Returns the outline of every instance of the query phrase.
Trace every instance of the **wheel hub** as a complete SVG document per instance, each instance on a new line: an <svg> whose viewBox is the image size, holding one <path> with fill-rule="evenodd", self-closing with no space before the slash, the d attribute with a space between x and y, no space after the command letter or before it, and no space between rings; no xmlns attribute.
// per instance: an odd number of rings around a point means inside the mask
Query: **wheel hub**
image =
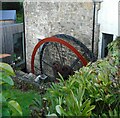
<svg viewBox="0 0 120 118"><path fill-rule="evenodd" d="M64 65L60 64L60 62L59 61L55 61L55 63L54 61L52 65L53 69L54 75L57 79L59 77L58 73L60 73L64 79L64 80L68 79L69 75L73 75L74 73L73 69L69 66L68 65Z"/></svg>

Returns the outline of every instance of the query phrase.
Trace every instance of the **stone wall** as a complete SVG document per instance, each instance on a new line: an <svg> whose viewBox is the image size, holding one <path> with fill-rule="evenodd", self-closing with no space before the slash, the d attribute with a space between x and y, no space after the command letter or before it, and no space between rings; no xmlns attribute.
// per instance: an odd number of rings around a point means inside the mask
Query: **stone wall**
<svg viewBox="0 0 120 118"><path fill-rule="evenodd" d="M60 34L62 33L70 35L78 39L83 43L91 50L92 29L93 29L92 25L93 21L93 3L91 2L48 2L27 2L30 0L25 0L24 3L25 22L26 44L26 51L27 61L27 65L28 71L30 68L31 56L33 49L35 45L38 41L38 38L45 37L49 37L56 34ZM95 35L97 36L98 32L96 29ZM95 46L96 48L97 50L97 46ZM95 28L98 29L98 27ZM97 45L97 43L94 44Z"/></svg>

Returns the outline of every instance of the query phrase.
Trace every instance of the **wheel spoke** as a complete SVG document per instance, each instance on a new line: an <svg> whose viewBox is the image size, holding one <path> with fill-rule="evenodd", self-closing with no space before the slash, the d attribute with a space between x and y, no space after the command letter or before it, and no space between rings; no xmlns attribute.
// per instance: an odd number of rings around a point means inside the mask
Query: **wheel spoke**
<svg viewBox="0 0 120 118"><path fill-rule="evenodd" d="M79 58L75 59L75 60L71 65L71 66L69 67L74 68L75 65L79 62Z"/></svg>
<svg viewBox="0 0 120 118"><path fill-rule="evenodd" d="M53 45L56 47L60 60L62 67L63 65L62 57L61 57L59 49L56 43Z"/></svg>
<svg viewBox="0 0 120 118"><path fill-rule="evenodd" d="M61 52L63 65L65 65L64 59L63 56L63 48L62 50L63 47L61 43L60 45L61 47Z"/></svg>
<svg viewBox="0 0 120 118"><path fill-rule="evenodd" d="M39 70L41 69L36 66L35 67L35 68Z"/></svg>
<svg viewBox="0 0 120 118"><path fill-rule="evenodd" d="M47 65L52 68L52 65L48 63L43 60L41 61L43 62Z"/></svg>
<svg viewBox="0 0 120 118"><path fill-rule="evenodd" d="M46 50L49 58L49 62L51 62L52 59L51 58L50 53L48 47L50 45L46 46Z"/></svg>

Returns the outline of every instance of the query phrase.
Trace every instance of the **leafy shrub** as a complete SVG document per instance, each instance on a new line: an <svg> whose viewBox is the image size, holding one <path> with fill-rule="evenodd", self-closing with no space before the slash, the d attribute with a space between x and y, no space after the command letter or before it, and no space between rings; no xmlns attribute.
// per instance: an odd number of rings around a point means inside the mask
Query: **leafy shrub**
<svg viewBox="0 0 120 118"><path fill-rule="evenodd" d="M3 90L4 91L0 91L0 106L2 107L2 111L0 111L1 116L22 116L22 111L20 106L16 101L12 100L13 99L8 96L8 98L4 97L3 94L5 92L7 92L3 89L7 89L8 86L13 86L14 84L13 80L12 80L11 76L14 76L15 74L13 70L10 65L9 65L5 63L0 62L0 86Z"/></svg>
<svg viewBox="0 0 120 118"><path fill-rule="evenodd" d="M86 67L81 68L79 71L76 71L75 75L71 76L68 81L64 81L64 80L57 84L52 84L51 88L49 89L45 96L47 100L48 114L55 113L57 113L62 116L82 116L99 115L106 114L113 110L119 106L119 102L118 102L120 98L118 92L120 86L119 86L116 81L116 85L114 82L114 76L117 72L117 68L109 64L107 60L100 60L93 64ZM91 115L91 110L93 110L92 114ZM95 108L94 110L92 109Z"/></svg>
<svg viewBox="0 0 120 118"><path fill-rule="evenodd" d="M111 43L108 45L109 52L108 53L108 57L111 57L115 59L113 59L115 64L116 65L120 65L120 52L119 54L120 50L120 37L117 37L116 40L115 40Z"/></svg>

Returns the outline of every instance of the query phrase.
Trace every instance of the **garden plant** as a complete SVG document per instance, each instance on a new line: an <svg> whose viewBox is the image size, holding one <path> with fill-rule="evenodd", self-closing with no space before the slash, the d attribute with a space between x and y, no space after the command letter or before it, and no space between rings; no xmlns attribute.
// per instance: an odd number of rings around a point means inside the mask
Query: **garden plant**
<svg viewBox="0 0 120 118"><path fill-rule="evenodd" d="M22 89L17 86L16 80L20 80L16 77L16 75L13 69L9 64L0 62L0 89L1 87L0 92L0 116L5 117L12 117L16 116L17 117L30 116L30 111L29 107L31 103L32 104L33 99L36 99L40 101L40 96L38 92L33 89L34 90L28 89L27 90L27 91ZM7 56L11 56L7 54L0 54L0 58L3 58ZM22 87L22 83L17 83L20 84L21 84Z"/></svg>
<svg viewBox="0 0 120 118"><path fill-rule="evenodd" d="M17 101L16 101L11 98L10 97L10 96L5 97L4 94L5 91L6 93L6 89L12 89L9 87L14 85L14 83L11 77L11 76L15 76L15 74L11 66L8 64L0 62L0 86L2 91L0 91L0 102L1 110L0 112L1 116L22 116L22 110L20 106Z"/></svg>

